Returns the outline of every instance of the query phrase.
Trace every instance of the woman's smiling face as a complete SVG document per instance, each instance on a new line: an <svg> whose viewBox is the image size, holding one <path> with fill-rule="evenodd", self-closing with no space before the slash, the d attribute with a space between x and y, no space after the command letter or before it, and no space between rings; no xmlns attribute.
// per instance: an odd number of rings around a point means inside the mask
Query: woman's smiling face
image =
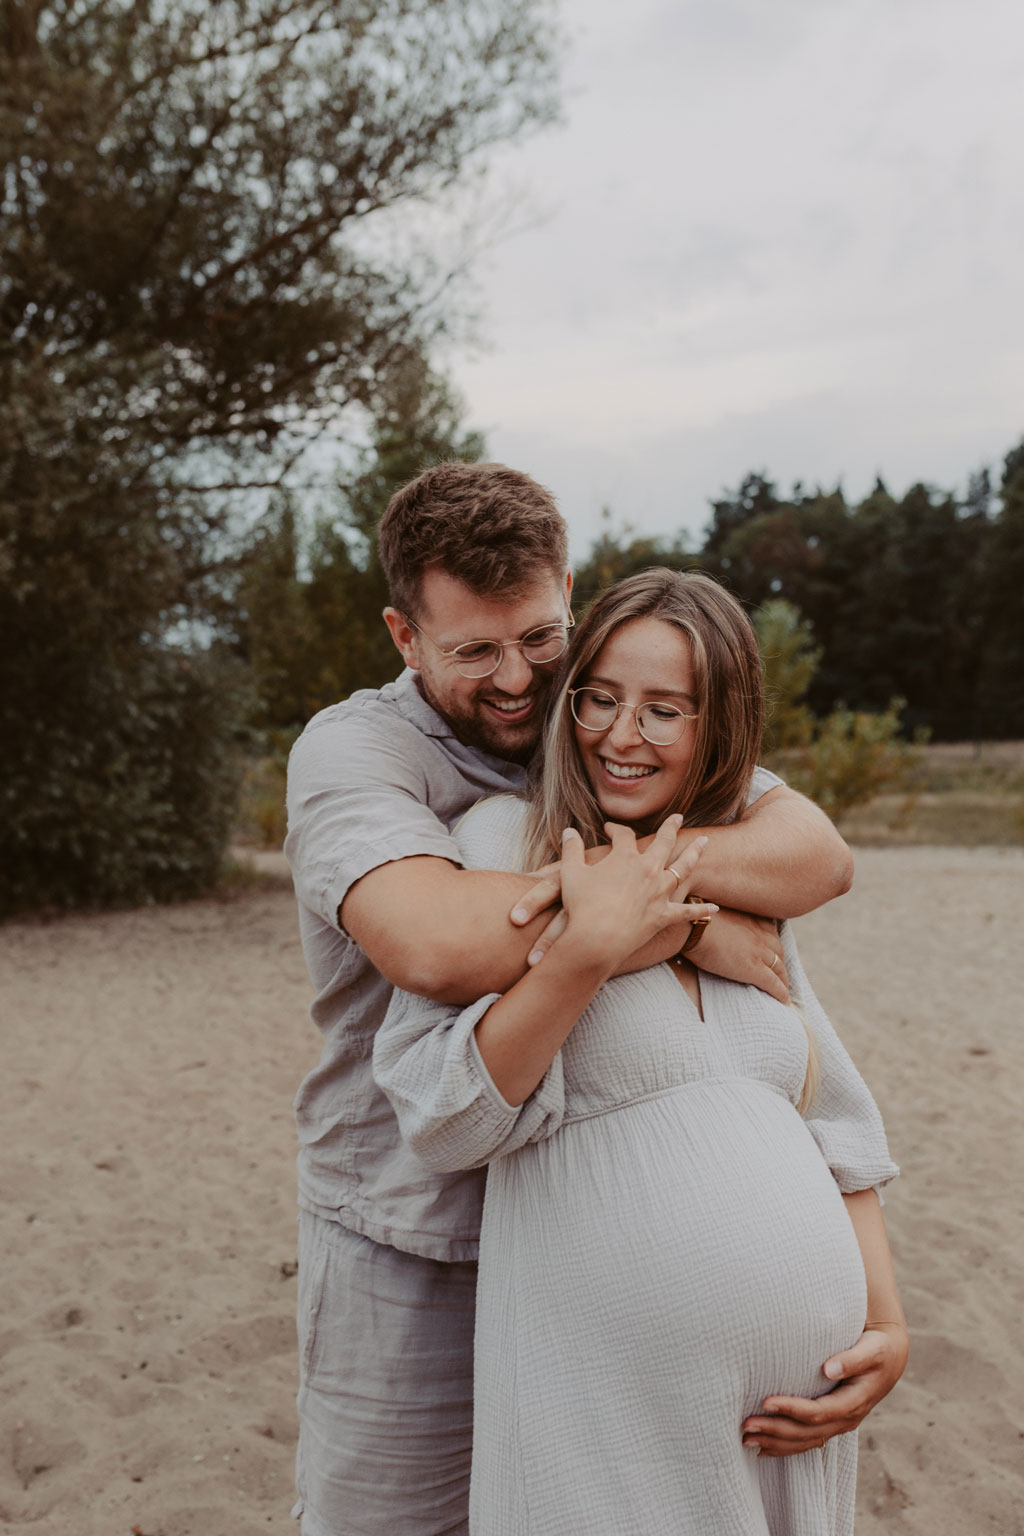
<svg viewBox="0 0 1024 1536"><path fill-rule="evenodd" d="M676 803L688 777L696 743L696 721L686 720L680 738L669 746L655 746L640 736L633 708L620 709L613 725L604 732L588 731L574 721L576 740L587 775L601 811L610 820L631 824L657 820ZM690 642L676 626L661 619L646 617L629 620L617 629L575 684L600 688L629 707L660 700L688 714L698 713Z"/></svg>

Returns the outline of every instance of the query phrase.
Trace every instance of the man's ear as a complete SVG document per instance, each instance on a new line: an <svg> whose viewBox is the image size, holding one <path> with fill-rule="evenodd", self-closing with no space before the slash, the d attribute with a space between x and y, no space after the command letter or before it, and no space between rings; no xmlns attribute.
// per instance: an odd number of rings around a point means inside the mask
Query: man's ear
<svg viewBox="0 0 1024 1536"><path fill-rule="evenodd" d="M401 611L389 605L383 611L383 617L395 644L407 666L419 670L420 666L419 646L417 633Z"/></svg>
<svg viewBox="0 0 1024 1536"><path fill-rule="evenodd" d="M571 596L573 584L573 576L571 570L566 572L565 591L567 604L571 605Z"/></svg>

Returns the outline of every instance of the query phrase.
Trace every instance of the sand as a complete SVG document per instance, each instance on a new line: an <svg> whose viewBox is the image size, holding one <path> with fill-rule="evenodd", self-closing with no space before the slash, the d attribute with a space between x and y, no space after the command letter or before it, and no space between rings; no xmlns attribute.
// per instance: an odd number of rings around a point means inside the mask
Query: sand
<svg viewBox="0 0 1024 1536"><path fill-rule="evenodd" d="M5 926L0 932L0 999L4 1028L2 1196L3 1316L0 1326L0 1526L55 1536L252 1536L293 1532L295 1223L292 1094L317 1053L291 895L283 884L225 901ZM915 1342L908 1374L863 1429L858 1536L1024 1536L1024 1362L1018 1342L1024 1303L1022 1068L1024 855L1019 851L916 848L860 851L854 892L799 924L802 950L819 992L880 1100L903 1176L890 1193L886 1211Z"/></svg>

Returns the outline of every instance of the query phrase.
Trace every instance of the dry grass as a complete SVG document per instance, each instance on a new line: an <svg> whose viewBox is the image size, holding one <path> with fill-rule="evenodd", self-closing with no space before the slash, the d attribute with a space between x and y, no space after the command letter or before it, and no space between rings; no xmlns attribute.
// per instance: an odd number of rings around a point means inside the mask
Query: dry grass
<svg viewBox="0 0 1024 1536"><path fill-rule="evenodd" d="M842 824L843 835L853 844L890 847L916 845L957 846L1024 846L1024 742L934 744L921 748L908 791L883 795L849 812Z"/></svg>

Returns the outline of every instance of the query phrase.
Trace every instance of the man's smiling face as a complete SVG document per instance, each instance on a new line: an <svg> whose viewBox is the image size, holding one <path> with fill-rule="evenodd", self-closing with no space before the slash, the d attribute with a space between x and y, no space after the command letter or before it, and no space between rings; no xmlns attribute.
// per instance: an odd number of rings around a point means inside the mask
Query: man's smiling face
<svg viewBox="0 0 1024 1536"><path fill-rule="evenodd" d="M391 633L407 664L419 671L423 695L463 743L510 761L527 764L538 744L545 705L557 662L532 666L515 644L507 644L497 670L485 678L465 678L442 652L471 641L517 641L538 628L568 619L569 577L562 584L552 575L540 575L512 600L478 595L457 579L434 567L423 573L416 613L405 617L392 607L384 611Z"/></svg>

